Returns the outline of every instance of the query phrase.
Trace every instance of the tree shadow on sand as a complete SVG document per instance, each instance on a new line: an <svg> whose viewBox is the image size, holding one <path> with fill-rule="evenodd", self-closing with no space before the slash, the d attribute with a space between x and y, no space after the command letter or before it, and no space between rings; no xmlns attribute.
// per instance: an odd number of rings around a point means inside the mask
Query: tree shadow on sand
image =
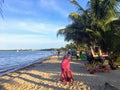
<svg viewBox="0 0 120 90"><path fill-rule="evenodd" d="M2 78L0 78L0 90L7 90L3 85L4 83L8 83L11 82L8 78L7 80ZM12 82L16 83L18 82L13 81Z"/></svg>
<svg viewBox="0 0 120 90"><path fill-rule="evenodd" d="M21 76L23 74L25 74L36 79L41 79L39 80L43 81L41 80L50 82L55 83L57 83L59 79L59 76L61 72L60 65L61 62L52 63L50 62L46 62L42 64L40 63L34 64L30 66L25 68L26 70L22 72L23 71L16 71L16 73L20 75L16 76L11 75L13 74L6 75L9 76L11 79L18 78L22 80L36 85L45 87L54 89L55 90L64 90L64 88L60 87L56 86L58 85L53 85L41 82L34 81ZM92 74L92 75L88 73L84 65L84 64L83 60L82 62L78 60L71 60L71 68L73 72L75 80L76 81L84 82L86 84L91 85L91 89L92 88L95 90L103 90L103 86L97 85L96 81L93 80L99 80L99 82L104 84L104 83L101 78L102 77L96 76L98 75ZM41 72L49 74L49 73L51 74L52 72L52 76L51 77L53 78L45 78L41 75L28 72L27 73L27 69L29 72L29 70L33 71L31 70L35 71L34 70L39 72L39 73ZM7 82L9 81L4 81ZM19 83L21 82L16 82ZM4 88L3 90L5 90ZM95 89L96 88L98 89Z"/></svg>
<svg viewBox="0 0 120 90"><path fill-rule="evenodd" d="M0 90L6 90L1 84L0 86Z"/></svg>
<svg viewBox="0 0 120 90"><path fill-rule="evenodd" d="M21 77L20 75L18 76L6 75L12 78L18 78L25 81L36 85L41 86L48 88L56 89L59 90L63 90L63 88L52 85L47 84L40 82L39 83L32 80ZM40 79L46 81L50 82L48 81L56 83L56 81L52 79L44 78L42 76L33 74L26 72L20 73L22 72L16 72L19 74L25 74L37 79ZM19 83L19 82L18 81L18 83Z"/></svg>

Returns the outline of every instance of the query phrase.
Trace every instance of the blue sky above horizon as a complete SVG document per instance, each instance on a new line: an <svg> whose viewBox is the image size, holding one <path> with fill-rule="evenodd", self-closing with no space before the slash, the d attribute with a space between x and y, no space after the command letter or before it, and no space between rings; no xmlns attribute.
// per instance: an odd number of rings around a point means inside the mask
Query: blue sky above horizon
<svg viewBox="0 0 120 90"><path fill-rule="evenodd" d="M0 49L35 49L54 48L58 48L63 47L69 42L65 42L64 39L64 37L59 36L58 38L56 35L58 30L62 28L63 28L70 23L70 18L69 20L68 15L72 12L77 11L77 8L72 4L71 4L69 0L13 0L5 0L5 1L2 7L3 11L4 19L0 18ZM80 5L84 7L85 8L88 0L77 0L80 1Z"/></svg>

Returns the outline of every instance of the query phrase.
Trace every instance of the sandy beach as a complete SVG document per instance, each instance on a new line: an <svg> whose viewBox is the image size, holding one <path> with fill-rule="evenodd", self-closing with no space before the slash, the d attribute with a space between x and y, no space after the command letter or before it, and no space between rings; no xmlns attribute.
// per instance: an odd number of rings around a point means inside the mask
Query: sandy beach
<svg viewBox="0 0 120 90"><path fill-rule="evenodd" d="M61 72L60 68L60 64L62 59L62 56L58 58L57 56L52 56L41 62L39 62L25 68L8 74L3 76L0 76L0 90L111 90L109 89L103 89L106 87L105 84L106 82L110 84L111 86L116 88L112 90L120 90L120 69L115 70L111 70L110 73L102 72L98 72L94 74L89 74L84 65L85 61L82 61L73 59L71 62L71 68L73 72L73 74L75 81L74 83L68 83L66 84L59 81L59 77Z"/></svg>

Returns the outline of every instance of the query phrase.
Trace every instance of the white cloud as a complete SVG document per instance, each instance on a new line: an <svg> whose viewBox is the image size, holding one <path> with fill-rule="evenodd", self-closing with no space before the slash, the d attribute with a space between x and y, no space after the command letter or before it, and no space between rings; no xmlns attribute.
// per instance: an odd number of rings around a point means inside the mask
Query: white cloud
<svg viewBox="0 0 120 90"><path fill-rule="evenodd" d="M54 10L62 15L66 17L68 17L69 12L65 11L62 7L61 8L56 0L40 0L40 6L41 6L45 8Z"/></svg>
<svg viewBox="0 0 120 90"><path fill-rule="evenodd" d="M13 0L15 1L11 0L5 0L4 7L2 7L3 11L4 16L5 15L6 15L6 12L13 13L19 15L26 15L37 16L37 14L34 10L35 6L34 8L35 4L33 2L35 1L29 0ZM5 14L4 14L4 13L5 13Z"/></svg>
<svg viewBox="0 0 120 90"><path fill-rule="evenodd" d="M9 20L5 21L2 21L0 25L0 49L11 49L24 48L22 49L29 48L47 48L60 47L64 46L66 42L65 43L63 38L57 38L56 36L56 32L63 26L58 26L54 24L53 26L53 24L37 22L29 21L24 21ZM27 33L27 34L23 32L30 32L32 33ZM23 33L21 34L22 33L17 33L19 32L18 31ZM37 34L34 34L35 33Z"/></svg>
<svg viewBox="0 0 120 90"><path fill-rule="evenodd" d="M65 45L63 38L57 38L56 35L58 30L64 27L65 21L63 23L57 22L49 21L49 18L46 16L44 14L44 11L42 12L43 9L40 8L37 2L40 1L39 3L43 8L52 9L47 11L50 12L51 12L51 10L59 13L62 15L67 16L68 13L62 8L58 5L60 4L54 0L36 0L38 1L30 0L13 0L15 1L10 0L6 0L3 9L4 13L2 14L5 14L5 20L0 21L0 49L8 49L25 48L45 48L56 47L60 47ZM43 22L38 22L41 20ZM42 15L39 14L43 13L42 14ZM46 19L44 20L43 18L44 18ZM47 14L49 14L48 12ZM46 17L42 17L44 16ZM38 9L39 8L39 11Z"/></svg>
<svg viewBox="0 0 120 90"><path fill-rule="evenodd" d="M0 32L4 32L4 33L8 31L10 32L11 29L11 31L14 30L15 31L16 29L16 33L17 32L21 30L24 32L25 31L37 33L41 33L45 34L52 33L54 36L58 30L64 26L59 26L54 24L44 23L39 22L35 22L31 21L33 22L27 21L17 21L13 20L15 21L11 20L13 21L9 20L11 21L2 21L0 29Z"/></svg>
<svg viewBox="0 0 120 90"><path fill-rule="evenodd" d="M13 35L5 34L0 34L0 49L27 49L31 48L32 49L47 48L52 48L61 47L65 45L66 43L67 42L63 42L65 41L61 39L62 40L55 39L45 38L40 36L34 35L17 35L11 34Z"/></svg>

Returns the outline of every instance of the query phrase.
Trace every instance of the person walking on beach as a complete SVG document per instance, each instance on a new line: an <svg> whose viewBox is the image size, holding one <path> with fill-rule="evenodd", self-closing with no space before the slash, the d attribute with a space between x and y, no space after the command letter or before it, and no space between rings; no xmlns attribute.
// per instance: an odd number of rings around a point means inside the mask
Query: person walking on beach
<svg viewBox="0 0 120 90"><path fill-rule="evenodd" d="M70 68L70 60L68 59L68 55L65 55L61 63L61 70L60 81L65 82L63 83L69 82L73 82L74 80L71 69Z"/></svg>
<svg viewBox="0 0 120 90"><path fill-rule="evenodd" d="M59 58L60 54L60 50L58 50L57 55Z"/></svg>

